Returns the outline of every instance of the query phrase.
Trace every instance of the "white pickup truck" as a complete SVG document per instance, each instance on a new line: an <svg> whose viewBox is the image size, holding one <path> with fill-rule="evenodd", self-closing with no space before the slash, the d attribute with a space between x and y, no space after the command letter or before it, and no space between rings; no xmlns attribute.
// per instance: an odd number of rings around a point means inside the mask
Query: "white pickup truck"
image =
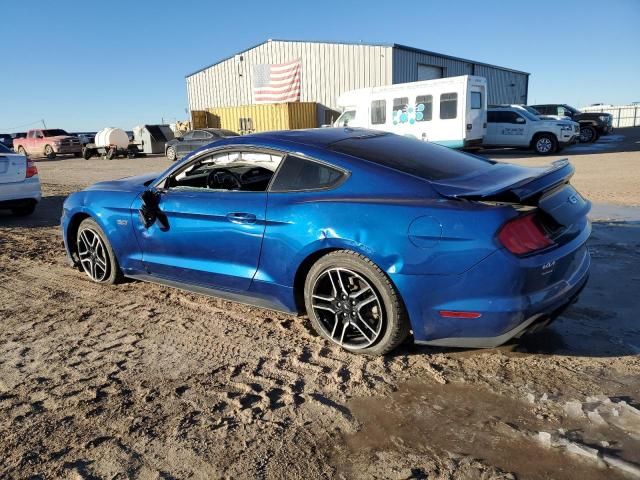
<svg viewBox="0 0 640 480"><path fill-rule="evenodd" d="M576 142L580 134L580 128L577 123L569 120L561 120L541 119L520 106L516 105L502 106L489 107L487 113L487 131L483 140L483 147L510 147L528 149L532 149L540 155L547 155L552 154L567 146Z"/></svg>
<svg viewBox="0 0 640 480"><path fill-rule="evenodd" d="M37 167L33 161L24 155L14 153L3 145L0 145L0 209L7 209L16 215L30 215L34 211L37 204L41 198L41 189L39 180Z"/></svg>

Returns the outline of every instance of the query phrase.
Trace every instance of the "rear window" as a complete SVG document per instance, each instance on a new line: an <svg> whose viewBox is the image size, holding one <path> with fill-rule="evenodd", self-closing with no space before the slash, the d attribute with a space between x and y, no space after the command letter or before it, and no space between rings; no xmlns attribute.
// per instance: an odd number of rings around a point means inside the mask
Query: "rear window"
<svg viewBox="0 0 640 480"><path fill-rule="evenodd" d="M482 107L482 97L481 92L471 92L471 109L481 109Z"/></svg>
<svg viewBox="0 0 640 480"><path fill-rule="evenodd" d="M343 172L323 164L301 158L294 155L287 155L283 164L276 176L270 189L273 192L300 191L322 189L329 188L337 184L344 176Z"/></svg>
<svg viewBox="0 0 640 480"><path fill-rule="evenodd" d="M439 180L458 177L490 168L494 162L441 146L415 139L393 134L379 134L379 135L356 138L350 138L333 143L330 147L333 151L357 157L387 167L428 180Z"/></svg>

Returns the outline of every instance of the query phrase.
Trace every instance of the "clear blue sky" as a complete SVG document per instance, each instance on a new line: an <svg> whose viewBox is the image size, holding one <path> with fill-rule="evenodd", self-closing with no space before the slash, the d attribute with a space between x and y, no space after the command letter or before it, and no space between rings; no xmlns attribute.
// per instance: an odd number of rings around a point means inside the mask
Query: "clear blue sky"
<svg viewBox="0 0 640 480"><path fill-rule="evenodd" d="M596 102L621 103L640 101L640 0L544 0L516 1L476 0L418 1L414 2L327 0L321 2L245 1L132 1L110 0L106 2L63 0L8 1L3 2L0 35L4 61L0 74L0 132L28 129L26 124L45 118L47 126L79 131L114 126L129 129L137 124L186 119L186 74L269 38L399 43L531 72L529 103L558 101L580 106Z"/></svg>

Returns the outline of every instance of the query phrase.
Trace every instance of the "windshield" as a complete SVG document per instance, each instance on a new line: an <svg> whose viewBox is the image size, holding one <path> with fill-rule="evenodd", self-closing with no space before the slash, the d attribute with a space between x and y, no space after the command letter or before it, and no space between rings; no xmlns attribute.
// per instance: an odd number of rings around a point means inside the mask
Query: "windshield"
<svg viewBox="0 0 640 480"><path fill-rule="evenodd" d="M65 131L61 129L49 129L47 130L42 130L44 137L64 136L69 134Z"/></svg>
<svg viewBox="0 0 640 480"><path fill-rule="evenodd" d="M393 134L379 134L363 137L353 137L338 141L328 147L337 152L346 154L428 180L439 180L458 177L490 168L495 162L471 155L445 147L416 139Z"/></svg>
<svg viewBox="0 0 640 480"><path fill-rule="evenodd" d="M532 107L523 105L522 108L523 108L532 114L538 116L542 114L539 111Z"/></svg>
<svg viewBox="0 0 640 480"><path fill-rule="evenodd" d="M355 119L356 114L355 110L348 110L344 112L343 112L334 124L334 126L339 127L347 127L351 121Z"/></svg>
<svg viewBox="0 0 640 480"><path fill-rule="evenodd" d="M563 105L564 108L574 114L582 113L579 110L571 106L567 105Z"/></svg>
<svg viewBox="0 0 640 480"><path fill-rule="evenodd" d="M540 120L537 116L526 109L524 109L519 112L521 114L528 119L532 121L540 121Z"/></svg>

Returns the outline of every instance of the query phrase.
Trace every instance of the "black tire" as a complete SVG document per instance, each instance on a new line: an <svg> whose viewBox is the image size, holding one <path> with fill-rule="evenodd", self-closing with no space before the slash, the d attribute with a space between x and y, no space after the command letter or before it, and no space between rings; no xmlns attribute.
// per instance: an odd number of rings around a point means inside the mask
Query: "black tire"
<svg viewBox="0 0 640 480"><path fill-rule="evenodd" d="M88 148L86 146L83 150L82 155L85 160L88 160L94 156L95 152L92 148Z"/></svg>
<svg viewBox="0 0 640 480"><path fill-rule="evenodd" d="M557 138L552 134L544 133L536 136L533 140L532 145L535 152L540 155L548 155L552 154L556 152L558 148L558 143Z"/></svg>
<svg viewBox="0 0 640 480"><path fill-rule="evenodd" d="M364 256L351 251L342 250L330 253L320 258L311 268L306 277L304 289L304 298L307 314L316 332L321 336L351 352L375 355L383 355L393 350L405 340L410 331L408 316L402 300L388 276L376 265ZM379 327L373 324L374 329L369 328L372 332L377 329L379 333L368 333L373 339L367 338L363 346L346 345L345 342L332 338L327 321L335 321L333 331L335 332L338 325L342 326L342 340L345 336L344 332L352 323L347 318L339 319L341 314L336 312L325 314L323 310L314 305L314 298L318 298L317 286L328 277L332 284L331 273L338 270L354 274L368 285L380 306ZM354 309L353 323L358 318L362 321L359 309L356 317L356 306L350 306L349 298L356 293L352 291L342 297L347 313L341 313L347 317L348 310ZM339 290L335 290L336 302L341 302ZM357 327L359 331L363 332L365 325L360 324L362 328Z"/></svg>
<svg viewBox="0 0 640 480"><path fill-rule="evenodd" d="M112 147L113 148L109 148L109 149L106 153L106 159L108 160L112 160L116 155L116 148Z"/></svg>
<svg viewBox="0 0 640 480"><path fill-rule="evenodd" d="M14 215L19 216L28 216L34 213L36 206L36 202L31 204L19 207L15 207L11 209L11 211Z"/></svg>
<svg viewBox="0 0 640 480"><path fill-rule="evenodd" d="M177 159L177 153L174 147L171 146L167 148L166 152L166 156L168 160L172 161L176 161Z"/></svg>
<svg viewBox="0 0 640 480"><path fill-rule="evenodd" d="M53 148L49 145L45 145L44 150L44 154L47 159L52 160L56 158L56 154Z"/></svg>
<svg viewBox="0 0 640 480"><path fill-rule="evenodd" d="M580 126L580 136L579 138L581 143L590 143L594 142L597 138L597 132L595 128L591 126Z"/></svg>
<svg viewBox="0 0 640 480"><path fill-rule="evenodd" d="M91 218L87 218L80 223L76 236L76 252L80 261L80 267L93 282L103 284L115 284L122 280L123 276L118 263L117 259L107 238L103 231L96 221ZM102 243L105 263L104 274L95 276L90 271L90 260L83 262L83 257L81 253L84 244L83 233L88 236L89 232L96 235Z"/></svg>

